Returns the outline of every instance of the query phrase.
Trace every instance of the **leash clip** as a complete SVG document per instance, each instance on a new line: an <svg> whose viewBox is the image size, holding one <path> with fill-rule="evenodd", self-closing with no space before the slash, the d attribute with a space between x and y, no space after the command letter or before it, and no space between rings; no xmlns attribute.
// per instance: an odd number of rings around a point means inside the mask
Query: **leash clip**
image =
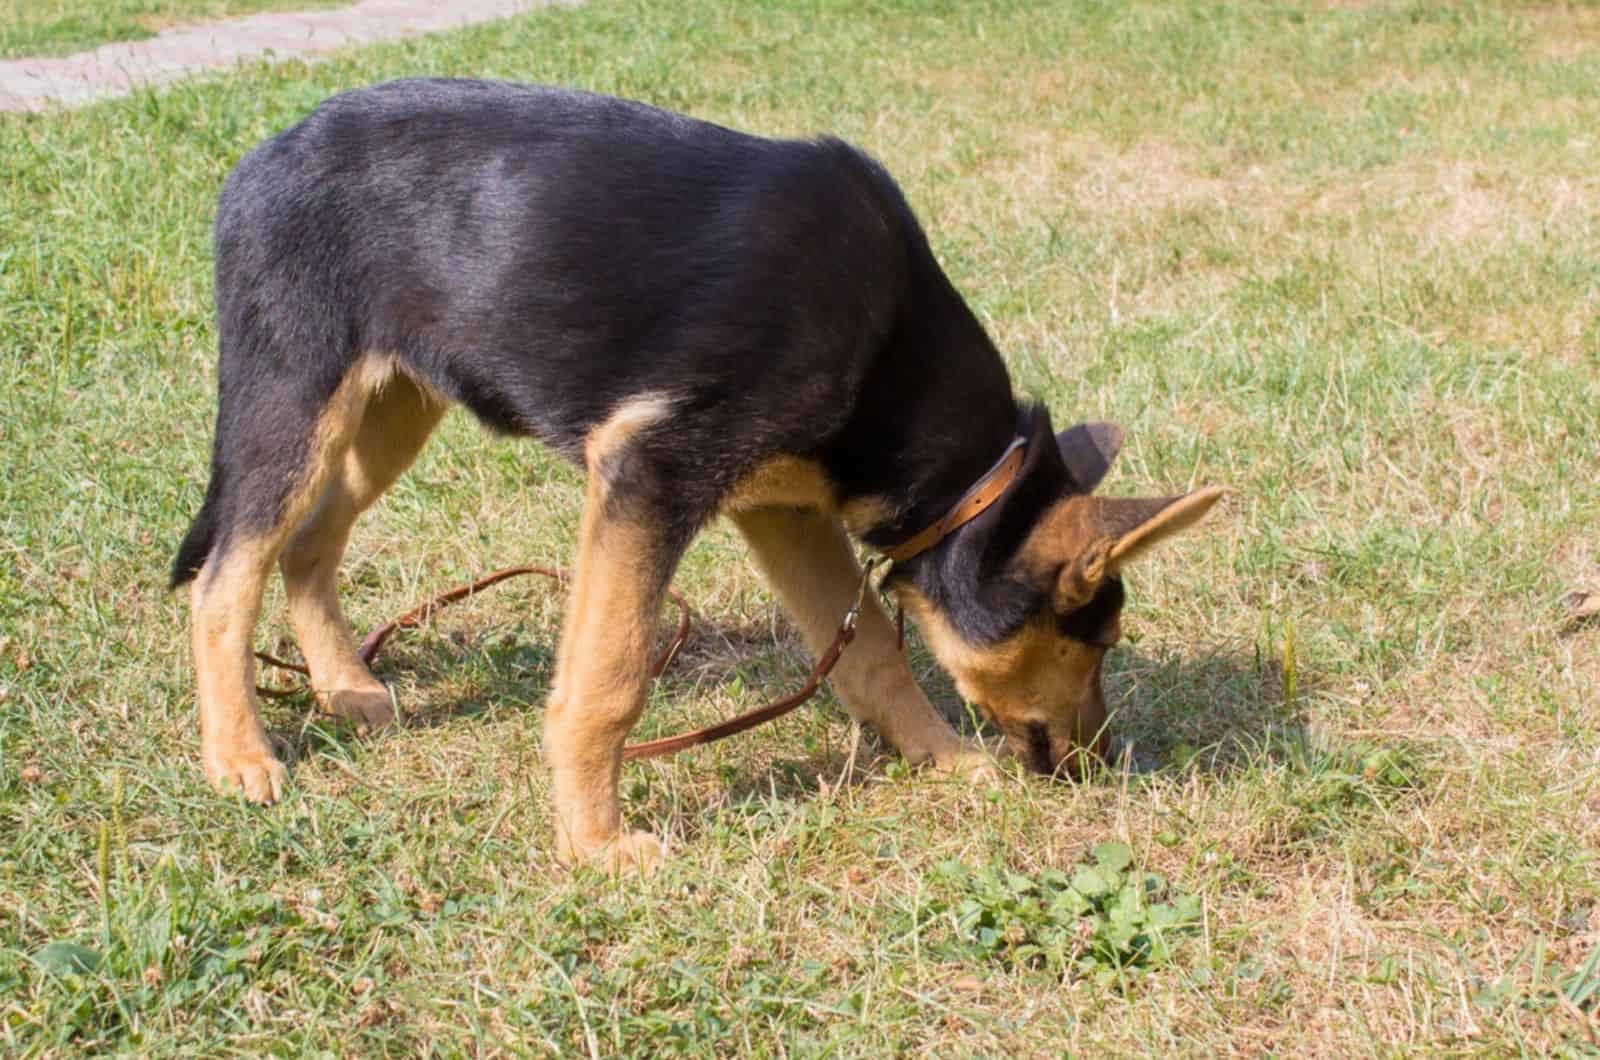
<svg viewBox="0 0 1600 1060"><path fill-rule="evenodd" d="M842 633L851 636L855 633L861 609L864 605L867 590L871 582L872 572L880 565L889 562L882 557L873 557L866 560L854 601L845 614L840 627Z"/></svg>

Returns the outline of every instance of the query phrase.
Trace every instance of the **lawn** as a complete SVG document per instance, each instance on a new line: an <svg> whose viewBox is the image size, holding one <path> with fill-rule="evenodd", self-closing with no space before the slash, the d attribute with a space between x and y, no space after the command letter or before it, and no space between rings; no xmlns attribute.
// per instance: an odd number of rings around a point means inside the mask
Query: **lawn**
<svg viewBox="0 0 1600 1060"><path fill-rule="evenodd" d="M450 34L180 85L69 113L0 119L0 868L0 1053L186 1053L960 1055L1566 1053L1600 1050L1600 625L1574 616L1569 594L1600 586L1600 10L1569 5L1192 3L595 2ZM379 668L409 717L404 728L365 740L313 716L304 698L269 703L268 722L294 751L292 794L264 811L215 796L199 771L184 597L164 591L165 566L203 491L214 404L209 228L220 183L241 153L341 89L407 73L476 75L567 84L632 96L765 134L836 132L877 154L900 179L947 268L1007 355L1019 388L1049 401L1058 421L1111 417L1130 430L1107 490L1131 494L1221 482L1236 491L1204 526L1138 569L1107 681L1123 764L1079 785L1013 775L991 790L907 771L829 702L719 746L625 770L627 814L673 848L659 875L625 883L556 866L538 745L561 602L550 585L507 586L398 641ZM574 471L535 445L494 439L454 412L415 469L357 529L344 579L352 621L365 629L435 590L494 566L568 559L583 489ZM728 528L714 527L691 552L677 580L701 618L685 653L655 691L640 735L657 735L762 703L798 685L808 665ZM914 663L943 708L964 709L913 636ZM288 632L274 594L259 640L270 651Z"/></svg>
<svg viewBox="0 0 1600 1060"><path fill-rule="evenodd" d="M144 39L177 24L241 16L267 10L298 9L339 6L336 0L108 0L0 0L0 60L43 55L64 55L110 42Z"/></svg>

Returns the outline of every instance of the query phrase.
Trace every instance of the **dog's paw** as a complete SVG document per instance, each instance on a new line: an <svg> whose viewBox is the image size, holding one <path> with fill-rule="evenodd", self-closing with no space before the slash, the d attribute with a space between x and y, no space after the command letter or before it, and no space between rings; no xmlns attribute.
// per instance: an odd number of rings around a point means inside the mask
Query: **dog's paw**
<svg viewBox="0 0 1600 1060"><path fill-rule="evenodd" d="M369 687L340 689L322 697L322 709L328 713L343 718L360 729L374 731L382 728L393 722L395 715L392 697L387 687L374 681Z"/></svg>
<svg viewBox="0 0 1600 1060"><path fill-rule="evenodd" d="M270 804L280 800L288 786L288 773L285 765L266 749L251 749L204 754L204 768L209 781L218 792L227 795L240 795L257 804Z"/></svg>
<svg viewBox="0 0 1600 1060"><path fill-rule="evenodd" d="M647 876L655 872L665 858L665 845L655 836L645 831L627 831L619 834L610 840L582 850L569 848L562 853L561 860L568 865L585 865L600 869L612 875L634 875Z"/></svg>
<svg viewBox="0 0 1600 1060"><path fill-rule="evenodd" d="M653 874L664 860L666 852L664 843L651 833L640 831L631 831L620 836L603 851L600 863L614 874L635 873L645 876Z"/></svg>
<svg viewBox="0 0 1600 1060"><path fill-rule="evenodd" d="M976 786L990 787L1000 784L1005 775L1000 765L994 757L986 751L973 747L966 747L961 750L936 758L934 768L941 773Z"/></svg>

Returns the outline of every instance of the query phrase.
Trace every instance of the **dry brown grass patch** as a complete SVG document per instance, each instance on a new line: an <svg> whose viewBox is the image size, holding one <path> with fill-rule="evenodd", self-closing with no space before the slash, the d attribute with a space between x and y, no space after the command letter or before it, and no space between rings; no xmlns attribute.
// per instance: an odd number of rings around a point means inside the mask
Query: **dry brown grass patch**
<svg viewBox="0 0 1600 1060"><path fill-rule="evenodd" d="M1487 348L1517 351L1575 366L1600 358L1600 292L1595 292L1578 304L1566 299L1550 302L1504 306L1472 316L1463 326L1463 337Z"/></svg>
<svg viewBox="0 0 1600 1060"><path fill-rule="evenodd" d="M1600 8L1580 4L1558 3L1524 12L1534 29L1540 54L1553 59L1566 60L1592 58L1600 47Z"/></svg>

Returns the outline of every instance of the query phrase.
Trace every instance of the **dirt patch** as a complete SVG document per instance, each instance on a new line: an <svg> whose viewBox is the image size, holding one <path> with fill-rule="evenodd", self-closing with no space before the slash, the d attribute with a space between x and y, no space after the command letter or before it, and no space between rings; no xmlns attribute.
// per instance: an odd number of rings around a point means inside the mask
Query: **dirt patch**
<svg viewBox="0 0 1600 1060"><path fill-rule="evenodd" d="M1592 57L1600 47L1600 8L1586 8L1561 4L1548 9L1528 12L1527 16L1535 31L1537 53L1546 57L1563 60L1574 60Z"/></svg>
<svg viewBox="0 0 1600 1060"><path fill-rule="evenodd" d="M1587 222L1600 204L1600 179L1521 175L1490 163L1467 159L1444 159L1394 164L1353 182L1331 182L1317 193L1310 208L1321 214L1378 212L1392 215L1390 227L1429 243L1483 242L1492 244L1533 239L1545 228Z"/></svg>
<svg viewBox="0 0 1600 1060"><path fill-rule="evenodd" d="M1165 140L1146 139L1120 151L1102 143L1086 142L1076 144L1071 161L1079 174L1072 184L1075 200L1138 213L1158 212L1198 206L1228 208L1260 199L1265 183L1265 168L1252 166L1223 175L1208 171L1193 154Z"/></svg>
<svg viewBox="0 0 1600 1060"><path fill-rule="evenodd" d="M1229 210L1250 221L1257 238L1269 238L1280 229L1327 226L1366 216L1380 222L1382 228L1429 244L1473 242L1491 244L1532 239L1552 228L1588 225L1600 214L1600 177L1522 174L1485 159L1453 158L1407 161L1354 175L1296 179L1277 166L1225 167L1169 140L1150 138L1125 146L1063 130L1021 129L978 159L978 173L1000 198L1088 211L1098 216L1126 215L1147 224L1151 216Z"/></svg>

